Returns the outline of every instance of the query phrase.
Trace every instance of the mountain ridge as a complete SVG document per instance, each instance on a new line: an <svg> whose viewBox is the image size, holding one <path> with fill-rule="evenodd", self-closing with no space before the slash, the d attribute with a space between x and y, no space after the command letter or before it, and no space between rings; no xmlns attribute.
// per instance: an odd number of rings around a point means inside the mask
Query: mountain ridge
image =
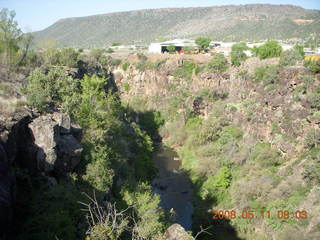
<svg viewBox="0 0 320 240"><path fill-rule="evenodd" d="M37 44L44 42L50 39L56 40L59 46L86 47L86 48L101 47L106 47L113 42L130 43L147 43L162 38L168 38L195 37L201 35L209 36L215 40L235 41L246 40L259 40L271 38L278 39L297 38L304 38L315 32L320 33L320 10L309 10L298 6L290 5L254 4L248 4L246 5L230 5L207 7L171 8L148 9L120 12L102 14L80 17L64 18L60 19L52 25L41 31L33 32ZM298 19L313 20L304 24L299 24L294 21Z"/></svg>

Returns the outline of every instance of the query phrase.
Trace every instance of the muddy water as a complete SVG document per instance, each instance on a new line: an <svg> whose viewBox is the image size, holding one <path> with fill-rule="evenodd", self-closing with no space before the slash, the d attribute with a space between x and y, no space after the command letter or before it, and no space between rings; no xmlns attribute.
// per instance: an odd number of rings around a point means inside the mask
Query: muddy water
<svg viewBox="0 0 320 240"><path fill-rule="evenodd" d="M155 164L158 170L158 176L153 182L153 188L154 192L159 194L161 199L161 206L170 212L171 218L174 222L178 223L182 226L187 230L191 230L193 209L192 200L192 185L190 180L186 173L184 173L182 169L180 169L181 162L176 152L172 149L162 145L160 145L154 157Z"/></svg>

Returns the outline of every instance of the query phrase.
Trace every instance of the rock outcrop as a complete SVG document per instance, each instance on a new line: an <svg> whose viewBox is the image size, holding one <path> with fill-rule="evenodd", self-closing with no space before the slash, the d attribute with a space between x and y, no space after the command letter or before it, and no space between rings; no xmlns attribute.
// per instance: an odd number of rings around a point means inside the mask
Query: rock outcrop
<svg viewBox="0 0 320 240"><path fill-rule="evenodd" d="M173 224L166 230L165 235L166 240L190 240L194 239L193 237L189 235L181 225L177 224Z"/></svg>
<svg viewBox="0 0 320 240"><path fill-rule="evenodd" d="M71 171L76 167L80 160L82 148L76 137L79 133L75 130L75 136L73 136L73 128L69 116L61 113L52 114L41 116L35 119L29 126L31 130L37 150L36 153L36 159L38 170L48 173L53 171L58 174L64 174Z"/></svg>
<svg viewBox="0 0 320 240"><path fill-rule="evenodd" d="M49 180L49 175L60 176L72 171L79 163L82 150L80 143L82 131L79 126L72 123L68 115L60 113L55 113L42 116L34 116L30 111L26 110L15 113L11 116L0 116L0 239L10 239L10 232L13 215L13 207L15 200L16 190L16 183L13 166L28 169L33 176L47 175ZM52 182L57 181L51 176Z"/></svg>

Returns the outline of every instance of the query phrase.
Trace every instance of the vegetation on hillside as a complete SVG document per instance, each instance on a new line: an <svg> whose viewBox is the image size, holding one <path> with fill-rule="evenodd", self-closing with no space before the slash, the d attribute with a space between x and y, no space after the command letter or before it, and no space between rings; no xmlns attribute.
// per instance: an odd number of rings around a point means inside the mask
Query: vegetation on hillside
<svg viewBox="0 0 320 240"><path fill-rule="evenodd" d="M41 43L51 39L55 39L60 47L69 46L91 48L96 48L107 47L116 42L120 42L124 44L131 44L136 41L146 43L160 39L187 38L201 36L206 36L214 40L235 41L250 41L270 39L277 39L304 38L310 36L310 39L315 39L310 35L320 30L318 10L308 10L298 7L286 5L256 5L231 6L196 8L133 11L124 13L116 13L104 15L99 15L61 20L44 30L34 33L35 39L37 43ZM304 19L313 20L313 22L306 24L299 24L293 21L297 19ZM167 24L160 24L165 20ZM88 26L96 26L93 28L88 28ZM311 44L315 41L311 40Z"/></svg>
<svg viewBox="0 0 320 240"><path fill-rule="evenodd" d="M47 176L35 173L17 163L14 170L17 183L17 201L15 202L14 233L16 239L98 239L161 239L168 223L163 210L159 205L159 196L153 193L150 184L156 173L152 159L157 131L162 123L160 115L152 112L135 112L131 108L123 106L113 81L108 73L108 69L120 64L111 59L105 57L101 51L94 51L88 56L74 49L57 49L53 47L41 52L34 52L26 53L28 58L35 54L30 61L30 65L25 63L24 67L29 71L26 83L21 89L21 93L26 96L27 104L41 114L50 113L56 111L63 111L82 127L84 133L82 139L83 151L80 164L75 171L64 176ZM11 74L17 74L19 69L10 66L18 66L17 61L11 61L15 55L19 56L20 51L19 44L22 39L13 33L20 33L13 19L15 13L4 10L1 14L0 26L4 29L10 29L9 34L0 36L4 46L1 52L1 58L6 64L4 69L10 69ZM80 71L76 74L69 73L75 66ZM91 214L81 211L84 206ZM155 117L150 119L150 114Z"/></svg>
<svg viewBox="0 0 320 240"><path fill-rule="evenodd" d="M249 239L316 239L319 229L319 222L316 213L320 199L320 132L319 128L320 112L319 59L310 57L305 59L302 67L303 55L300 45L289 51L283 51L276 41L270 41L254 50L258 58L253 59L258 65L243 69L247 64L244 52L248 47L242 43L232 46L231 63L238 68L233 68L222 54L214 54L208 62L200 64L187 59L177 65L165 60L151 61L145 54L138 54L135 62L123 61L106 56L105 50L96 48L89 53L69 48L49 47L40 51L31 51L22 44L25 40L14 21L14 14L4 9L1 13L0 27L11 34L5 35L0 32L1 69L10 73L0 84L0 96L8 98L13 94L25 96L27 105L41 115L59 111L66 113L83 128L82 145L84 149L80 163L74 171L64 176L33 174L26 168L15 163L13 171L16 177L17 195L15 206L14 238L28 240L46 239L127 240L163 240L165 231L172 222L167 211L160 207L160 196L153 192L151 184L157 173L152 157L159 140L175 148L181 160L182 168L190 179L193 187L193 235L206 229L212 235L201 234L201 239L238 239L238 234ZM137 95L130 90L149 83L162 86L154 96ZM212 210L237 211L239 218L229 215L213 220ZM10 83L13 75L25 74L26 78L16 84L21 87L16 91ZM186 11L175 18L182 19L185 14L206 13L206 7ZM123 74L118 87L111 71L116 68ZM156 74L165 75L165 80L160 85ZM146 18L163 13L147 11ZM291 7L294 14L300 14L303 10ZM143 81L142 75L156 76ZM253 217L262 212L266 214L259 218ZM133 74L139 77L139 83L134 79ZM66 19L58 24L69 24ZM265 6L270 10L273 6ZM267 20L268 16L260 17Z"/></svg>

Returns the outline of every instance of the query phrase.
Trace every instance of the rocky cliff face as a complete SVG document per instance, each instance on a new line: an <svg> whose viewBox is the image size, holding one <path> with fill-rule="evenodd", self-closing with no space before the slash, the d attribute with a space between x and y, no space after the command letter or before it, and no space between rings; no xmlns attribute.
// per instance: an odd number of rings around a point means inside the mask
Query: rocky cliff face
<svg viewBox="0 0 320 240"><path fill-rule="evenodd" d="M48 176L60 176L72 171L76 167L80 160L82 149L80 142L81 138L81 128L71 122L69 116L61 113L55 113L42 116L35 116L30 111L25 110L8 117L1 117L0 122L0 230L0 239L9 239L10 225L13 218L13 207L15 199L15 177L13 168L17 167L26 169L35 176L42 176L45 178Z"/></svg>
<svg viewBox="0 0 320 240"><path fill-rule="evenodd" d="M206 118L211 111L210 102L196 95L203 89L210 89L216 91L217 96L222 96L226 94L231 105L237 107L234 103L242 101L253 105L251 106L257 110L252 117L258 121L248 121L247 113L243 111L239 111L236 113L230 112L230 119L246 131L262 141L273 142L277 148L290 157L296 156L297 152L302 150L303 146L295 143L291 143L284 139L277 139L272 128L272 124L276 122L279 125L280 131L288 133L294 138L298 137L301 141L307 129L313 126L317 126L316 122L310 119L308 120L309 124L303 125L300 120L307 117L309 113L308 108L308 103L305 101L297 102L293 97L294 90L304 85L300 77L308 71L301 66L283 68L279 74L279 84L276 89L266 91L263 86L257 85L249 76L254 74L254 70L258 67L270 65L279 63L277 59L260 60L256 58L250 58L239 68L230 68L226 73L210 72L205 72L197 74L193 73L192 79L188 81L183 80L181 81L174 76L174 70L181 65L181 60L178 59L174 60L170 58L161 68L143 71L139 71L132 64L126 72L119 68L115 69L113 72L116 83L123 98L130 102L135 97L140 97L146 101L150 108L156 108L160 102L186 89L190 92L191 96L187 96L189 105L196 112ZM298 119L287 124L283 116L290 116L291 119Z"/></svg>
<svg viewBox="0 0 320 240"><path fill-rule="evenodd" d="M221 73L210 71L194 72L190 78L179 79L174 71L181 66L181 61L170 58L160 68L141 71L135 67L138 65L134 63L125 71L119 67L114 70L114 77L123 99L137 107L155 109L171 116L169 120L173 122L170 128L164 133L169 136L162 136L169 139L171 132L178 131L180 124L184 125L183 118L179 116L183 123L173 120L177 113L182 116L187 110L192 112L193 116L199 116L205 120L218 109L219 114L226 118L232 125L238 127L246 135L244 146L254 143L267 143L281 156L283 160L276 171L269 176L265 177L262 171L256 178L254 169L250 166L246 169L240 161L246 161L246 156L234 154L230 158L235 159L239 157L239 168L243 168L243 173L250 179L255 179L249 181L244 178L234 185L235 198L235 208L244 209L248 208L247 202L239 199L246 198L249 194L245 193L251 183L253 193L258 183L261 195L268 193L267 196L261 197L266 203L284 198L283 196L290 196L296 189L311 190L305 196L301 196L302 201L294 209L304 209L310 214L303 230L299 229L304 238L319 239L319 232L316 226L320 226L318 215L313 213L318 206L319 200L316 196L320 186L316 185L310 186L306 179L306 166L315 164L311 158L319 158L307 156L311 151L305 143L311 130L318 131L319 125L318 109L310 105L309 94L319 87L319 76L313 74L301 65L277 68L276 77L276 82L268 85L261 82L254 77L255 68L270 65L274 67L278 64L278 59L260 60L256 58L250 58L238 68L230 66L226 73ZM251 226L256 232L267 234L274 239L283 239L275 236L277 231L264 224L258 222ZM214 155L209 155L208 159L203 156L203 165L198 168L205 173L205 168L215 164ZM203 90L208 90L209 96L202 94ZM314 134L314 141L320 138ZM181 138L185 137L191 133L186 133ZM179 134L175 136L181 141ZM181 148L181 144L173 147ZM216 108L219 103L222 108ZM292 236L299 232L295 231Z"/></svg>

